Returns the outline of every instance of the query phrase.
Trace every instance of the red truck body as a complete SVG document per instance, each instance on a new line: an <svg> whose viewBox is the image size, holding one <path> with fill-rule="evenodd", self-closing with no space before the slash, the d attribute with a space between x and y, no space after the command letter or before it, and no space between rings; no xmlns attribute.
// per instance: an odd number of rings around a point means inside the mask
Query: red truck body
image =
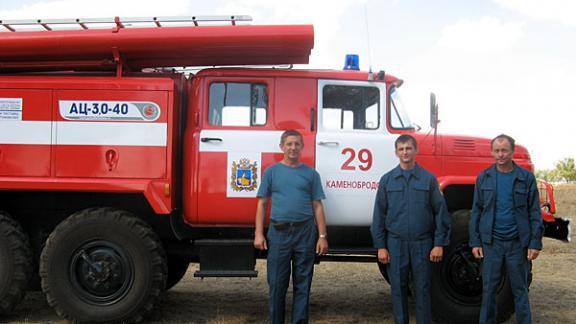
<svg viewBox="0 0 576 324"><path fill-rule="evenodd" d="M313 26L237 26L126 28L116 19L112 29L18 32L0 33L0 224L0 254L15 270L0 274L10 278L0 289L4 303L0 312L6 312L15 306L29 287L28 282L40 282L49 302L62 317L86 321L139 321L149 313L162 290L170 288L182 278L190 262L201 262L197 276L256 276L255 259L266 255L257 254L252 245L256 189L264 169L283 158L278 146L280 132L295 128L303 134L305 145L301 159L321 173L327 195L326 203L331 251L323 260L376 262L368 230L378 178L395 164L392 141L399 134L412 133L419 142L418 162L437 176L453 218L452 242L442 266L435 269L434 308L437 317L456 321L477 319L481 293L478 267L467 245L467 225L476 175L492 163L489 139L418 132L401 114L397 93L403 81L393 76L350 70L341 71L235 67L202 69L195 75L157 68L179 66L281 64L306 63L313 45ZM547 234L566 239L567 224L545 212L545 221L556 226ZM534 171L527 149L517 145L514 159L519 165ZM513 309L506 279L501 292L503 316L509 316Z"/></svg>

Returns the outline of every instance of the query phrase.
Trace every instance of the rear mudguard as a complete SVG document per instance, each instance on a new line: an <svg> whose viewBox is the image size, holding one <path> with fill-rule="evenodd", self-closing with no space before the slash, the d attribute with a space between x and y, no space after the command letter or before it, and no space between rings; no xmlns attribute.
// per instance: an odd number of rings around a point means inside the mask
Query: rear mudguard
<svg viewBox="0 0 576 324"><path fill-rule="evenodd" d="M538 179L538 187L540 195L540 200L541 210L544 227L544 236L555 239L567 242L570 242L571 236L571 232L570 219L566 219L555 216L556 210L554 195L554 189L552 185L546 181Z"/></svg>
<svg viewBox="0 0 576 324"><path fill-rule="evenodd" d="M547 237L567 242L570 242L571 232L570 220L562 218L554 218L554 221L544 221L544 236Z"/></svg>

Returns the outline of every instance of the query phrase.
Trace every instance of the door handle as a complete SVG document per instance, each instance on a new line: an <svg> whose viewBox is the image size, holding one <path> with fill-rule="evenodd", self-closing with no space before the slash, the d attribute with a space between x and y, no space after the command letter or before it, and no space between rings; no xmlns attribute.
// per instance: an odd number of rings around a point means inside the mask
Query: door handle
<svg viewBox="0 0 576 324"><path fill-rule="evenodd" d="M220 138L207 137L203 137L202 136L201 141L206 143L207 142L220 142L224 141Z"/></svg>
<svg viewBox="0 0 576 324"><path fill-rule="evenodd" d="M337 141L319 141L318 144L321 145L329 145L338 146L339 144L339 142Z"/></svg>
<svg viewBox="0 0 576 324"><path fill-rule="evenodd" d="M108 166L108 171L112 171L117 168L119 157L118 151L115 149L109 149L105 154L105 159Z"/></svg>

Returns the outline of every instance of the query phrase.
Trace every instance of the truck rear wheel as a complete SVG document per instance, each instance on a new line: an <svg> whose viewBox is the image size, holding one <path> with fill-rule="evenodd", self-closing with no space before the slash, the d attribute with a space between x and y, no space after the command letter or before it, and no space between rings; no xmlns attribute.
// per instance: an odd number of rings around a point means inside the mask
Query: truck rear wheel
<svg viewBox="0 0 576 324"><path fill-rule="evenodd" d="M168 255L167 262L168 267L168 271L166 285L166 290L170 289L177 284L183 278L186 273L190 263L188 259L180 257Z"/></svg>
<svg viewBox="0 0 576 324"><path fill-rule="evenodd" d="M21 301L24 296L27 285L32 275L32 254L28 238L18 223L10 217L6 212L0 211L0 314L5 314L9 312Z"/></svg>
<svg viewBox="0 0 576 324"><path fill-rule="evenodd" d="M167 273L165 252L157 236L147 224L128 212L107 208L94 208L78 212L59 224L48 238L40 259L40 273L42 280L42 288L47 297L48 302L60 316L80 322L139 322L150 313L160 294L164 291Z"/></svg>
<svg viewBox="0 0 576 324"><path fill-rule="evenodd" d="M440 322L452 321L457 323L466 322L477 322L479 317L482 295L482 283L480 262L474 258L468 243L468 224L470 217L470 210L457 210L452 215L452 232L450 244L444 251L444 259L441 264L434 265L432 285L432 302L434 317ZM505 321L511 316L514 310L513 296L508 278L505 274L500 284L499 292L497 297L499 321Z"/></svg>

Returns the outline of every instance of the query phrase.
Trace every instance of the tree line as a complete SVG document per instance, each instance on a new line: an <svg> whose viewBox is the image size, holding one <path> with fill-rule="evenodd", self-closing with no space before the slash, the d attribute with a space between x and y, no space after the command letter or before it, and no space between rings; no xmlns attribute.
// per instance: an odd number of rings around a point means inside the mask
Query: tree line
<svg viewBox="0 0 576 324"><path fill-rule="evenodd" d="M536 170L535 174L537 178L552 182L576 182L576 166L574 158L565 158L558 162L557 162L554 169Z"/></svg>

